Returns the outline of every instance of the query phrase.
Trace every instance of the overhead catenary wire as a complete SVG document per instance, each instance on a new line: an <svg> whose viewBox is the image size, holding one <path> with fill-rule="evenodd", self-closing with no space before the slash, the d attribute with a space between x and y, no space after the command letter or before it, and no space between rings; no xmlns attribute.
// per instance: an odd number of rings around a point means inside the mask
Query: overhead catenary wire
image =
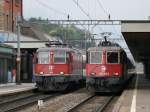
<svg viewBox="0 0 150 112"><path fill-rule="evenodd" d="M59 14L64 15L67 17L68 17L68 14L65 13L61 11L55 9L44 3L39 0L34 0L37 2L39 2L37 3L48 9L51 11L55 12ZM78 0L71 0L79 7L77 8L81 8L80 9L88 18L92 20L92 17L91 19L90 14L85 11L79 3ZM107 14L109 14L107 12L102 5L101 5L103 9L104 9ZM102 32L103 32L103 29L100 27L99 27ZM83 26L81 26L85 29L87 29ZM99 4L101 3L99 2L98 2ZM93 27L94 28L96 25Z"/></svg>
<svg viewBox="0 0 150 112"><path fill-rule="evenodd" d="M69 22L70 16L70 15L63 12L57 10L42 2L38 0L35 0L36 2L44 7L45 7L51 11L52 11L59 14L66 16L68 19ZM81 25L84 29L86 31L87 30L85 26ZM86 14L86 12L81 8L83 7L80 7L82 11ZM89 15L87 13L87 16L91 19ZM75 2L76 4L76 1ZM78 2L77 3L78 5ZM68 29L68 26L67 27Z"/></svg>
<svg viewBox="0 0 150 112"><path fill-rule="evenodd" d="M109 15L109 14L104 7L100 1L101 0L97 0L98 4L103 11L108 17Z"/></svg>
<svg viewBox="0 0 150 112"><path fill-rule="evenodd" d="M55 12L55 13L63 15L67 17L68 17L68 14L61 11L55 9L48 5L44 3L39 0L35 0L38 4L50 10L51 11ZM87 14L85 10L84 12L84 10L80 5L78 1L78 0L77 1L73 0L73 1L80 9L89 19L92 19L88 13ZM85 29L86 29L83 25L81 26ZM70 15L69 14L69 16L70 16ZM102 30L102 29L101 28L101 30Z"/></svg>
<svg viewBox="0 0 150 112"><path fill-rule="evenodd" d="M98 4L103 11L108 17L110 19L109 15L110 17L110 15L106 10L103 5L100 1L101 0L95 0L99 3ZM116 30L113 24L112 27L114 31L116 34L117 35L121 37L122 37Z"/></svg>
<svg viewBox="0 0 150 112"><path fill-rule="evenodd" d="M110 19L109 15L110 17L110 15L106 10L103 5L100 1L101 0L96 0L98 3L100 7L103 11L108 17ZM112 27L114 31L116 34L121 36L116 30L113 24Z"/></svg>
<svg viewBox="0 0 150 112"><path fill-rule="evenodd" d="M78 0L77 1L73 0L72 0L80 9L89 19L92 19L88 13L86 13L79 3ZM105 9L100 1L101 0L97 0L98 3L100 7L108 17L110 20L110 15ZM115 28L113 27L115 26L112 26L116 34L119 35ZM122 36L120 34L120 37L124 38ZM97 25L93 26L93 29L95 26ZM100 26L101 30L103 29L101 28ZM125 39L123 39L123 40L124 40Z"/></svg>
<svg viewBox="0 0 150 112"><path fill-rule="evenodd" d="M107 16L108 16L109 21L110 19L110 15L106 10L103 5L100 1L101 0L95 0L99 3L98 4L103 11L106 15ZM113 25L112 27L117 35L119 35Z"/></svg>
<svg viewBox="0 0 150 112"><path fill-rule="evenodd" d="M88 13L85 11L84 10L80 4L79 4L78 0L77 1L73 0L72 0L79 8L88 18L92 20L92 19L89 14L90 13ZM103 32L105 32L103 30L99 25L99 29ZM93 28L97 25L94 25L92 29L95 29ZM89 25L88 27L88 32L89 30Z"/></svg>
<svg viewBox="0 0 150 112"><path fill-rule="evenodd" d="M67 17L69 15L65 13L54 8L44 3L39 0L35 0L38 4L50 10L51 11L52 11L58 14L63 15Z"/></svg>
<svg viewBox="0 0 150 112"><path fill-rule="evenodd" d="M66 16L68 18L69 17L68 21L70 18L71 18L69 14L59 11L55 9L44 3L38 0L35 0L38 4L48 9L49 10L62 15ZM86 29L82 24L81 26L86 30ZM39 23L38 22L38 24L39 24Z"/></svg>
<svg viewBox="0 0 150 112"><path fill-rule="evenodd" d="M79 3L78 0L76 1L77 0L72 0L79 8L88 18L92 20L92 19L89 14L85 11ZM102 32L103 32L103 29L100 27L99 27Z"/></svg>
<svg viewBox="0 0 150 112"><path fill-rule="evenodd" d="M89 19L92 19L89 14L85 11L79 3L78 1L72 0L80 9Z"/></svg>
<svg viewBox="0 0 150 112"><path fill-rule="evenodd" d="M44 3L38 0L35 0L36 2L44 7L45 7L50 10L62 15L67 16L67 19L69 15L69 18L71 18L69 14L59 11L55 9ZM86 29L83 25L81 26L85 29ZM78 2L77 1L77 3L78 3ZM69 20L69 19L68 18L68 20Z"/></svg>

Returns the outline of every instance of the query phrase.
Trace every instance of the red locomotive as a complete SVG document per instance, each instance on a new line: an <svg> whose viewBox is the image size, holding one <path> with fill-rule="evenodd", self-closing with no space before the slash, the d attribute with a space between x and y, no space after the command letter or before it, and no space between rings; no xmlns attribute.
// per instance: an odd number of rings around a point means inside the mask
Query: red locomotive
<svg viewBox="0 0 150 112"><path fill-rule="evenodd" d="M130 75L128 74L128 70L132 68L133 68L133 64L131 62L128 58L125 52L118 44L109 42L105 37L105 41L101 42L98 47L93 47L88 49L87 51L87 55L86 74L86 86L89 91L96 92L117 92L123 85L126 82Z"/></svg>
<svg viewBox="0 0 150 112"><path fill-rule="evenodd" d="M69 48L66 46L65 46L59 42L51 42L49 45L49 47L43 48L39 48L37 51L37 62L35 66L35 78L36 84L39 90L46 91L62 91L68 88L70 84L74 83L78 83L82 81L83 80L82 69L82 54L78 51L71 48Z"/></svg>

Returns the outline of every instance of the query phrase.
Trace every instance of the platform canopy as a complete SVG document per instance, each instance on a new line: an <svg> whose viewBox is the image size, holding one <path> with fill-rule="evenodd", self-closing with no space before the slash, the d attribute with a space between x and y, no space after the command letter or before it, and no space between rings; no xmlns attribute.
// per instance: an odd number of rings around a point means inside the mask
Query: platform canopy
<svg viewBox="0 0 150 112"><path fill-rule="evenodd" d="M150 60L150 21L122 21L121 30L126 42L127 42L127 44L133 55L136 61L149 60Z"/></svg>
<svg viewBox="0 0 150 112"><path fill-rule="evenodd" d="M146 75L144 75L148 78L150 78L150 20L144 21L122 21L121 30L127 44L133 55L135 60L139 62L143 62L144 66L144 71Z"/></svg>
<svg viewBox="0 0 150 112"><path fill-rule="evenodd" d="M46 47L45 43L49 41L54 41L59 39L56 37L51 37L48 35L44 34L44 36L48 39L44 41L43 40L35 39L35 38L22 35L20 35L20 48L25 49L31 49L29 48L33 49L35 48L35 49L43 47ZM0 32L0 42L5 44L13 46L15 48L17 48L17 35L13 33L9 32Z"/></svg>

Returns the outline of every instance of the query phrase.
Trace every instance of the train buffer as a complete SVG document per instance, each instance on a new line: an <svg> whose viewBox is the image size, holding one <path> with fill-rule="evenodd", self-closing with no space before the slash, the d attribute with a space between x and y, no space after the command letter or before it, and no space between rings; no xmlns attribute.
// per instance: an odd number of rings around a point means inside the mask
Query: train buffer
<svg viewBox="0 0 150 112"><path fill-rule="evenodd" d="M14 94L24 92L31 91L36 89L35 84L36 83L23 83L20 85L12 84L8 84L0 85L0 96L2 96Z"/></svg>
<svg viewBox="0 0 150 112"><path fill-rule="evenodd" d="M150 83L149 79L147 79L146 80L145 75L141 74L137 74L139 75L136 75L136 77L134 77L131 83L130 85L129 83L129 87L127 87L119 98L113 109L113 112L150 112L150 105L149 107L150 103Z"/></svg>

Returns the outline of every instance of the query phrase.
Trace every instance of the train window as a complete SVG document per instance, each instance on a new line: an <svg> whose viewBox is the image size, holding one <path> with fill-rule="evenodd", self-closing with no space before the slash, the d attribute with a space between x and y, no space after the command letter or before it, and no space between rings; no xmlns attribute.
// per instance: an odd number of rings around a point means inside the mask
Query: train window
<svg viewBox="0 0 150 112"><path fill-rule="evenodd" d="M90 51L90 64L100 64L102 59L102 52L96 52L92 51L91 53Z"/></svg>
<svg viewBox="0 0 150 112"><path fill-rule="evenodd" d="M64 51L57 50L59 51L54 51L54 63L58 64L62 64L66 63L66 52Z"/></svg>
<svg viewBox="0 0 150 112"><path fill-rule="evenodd" d="M117 52L107 52L107 63L112 64L118 64L119 62L119 53Z"/></svg>
<svg viewBox="0 0 150 112"><path fill-rule="evenodd" d="M39 52L38 55L38 63L41 64L49 64L50 63L50 59L49 52Z"/></svg>

